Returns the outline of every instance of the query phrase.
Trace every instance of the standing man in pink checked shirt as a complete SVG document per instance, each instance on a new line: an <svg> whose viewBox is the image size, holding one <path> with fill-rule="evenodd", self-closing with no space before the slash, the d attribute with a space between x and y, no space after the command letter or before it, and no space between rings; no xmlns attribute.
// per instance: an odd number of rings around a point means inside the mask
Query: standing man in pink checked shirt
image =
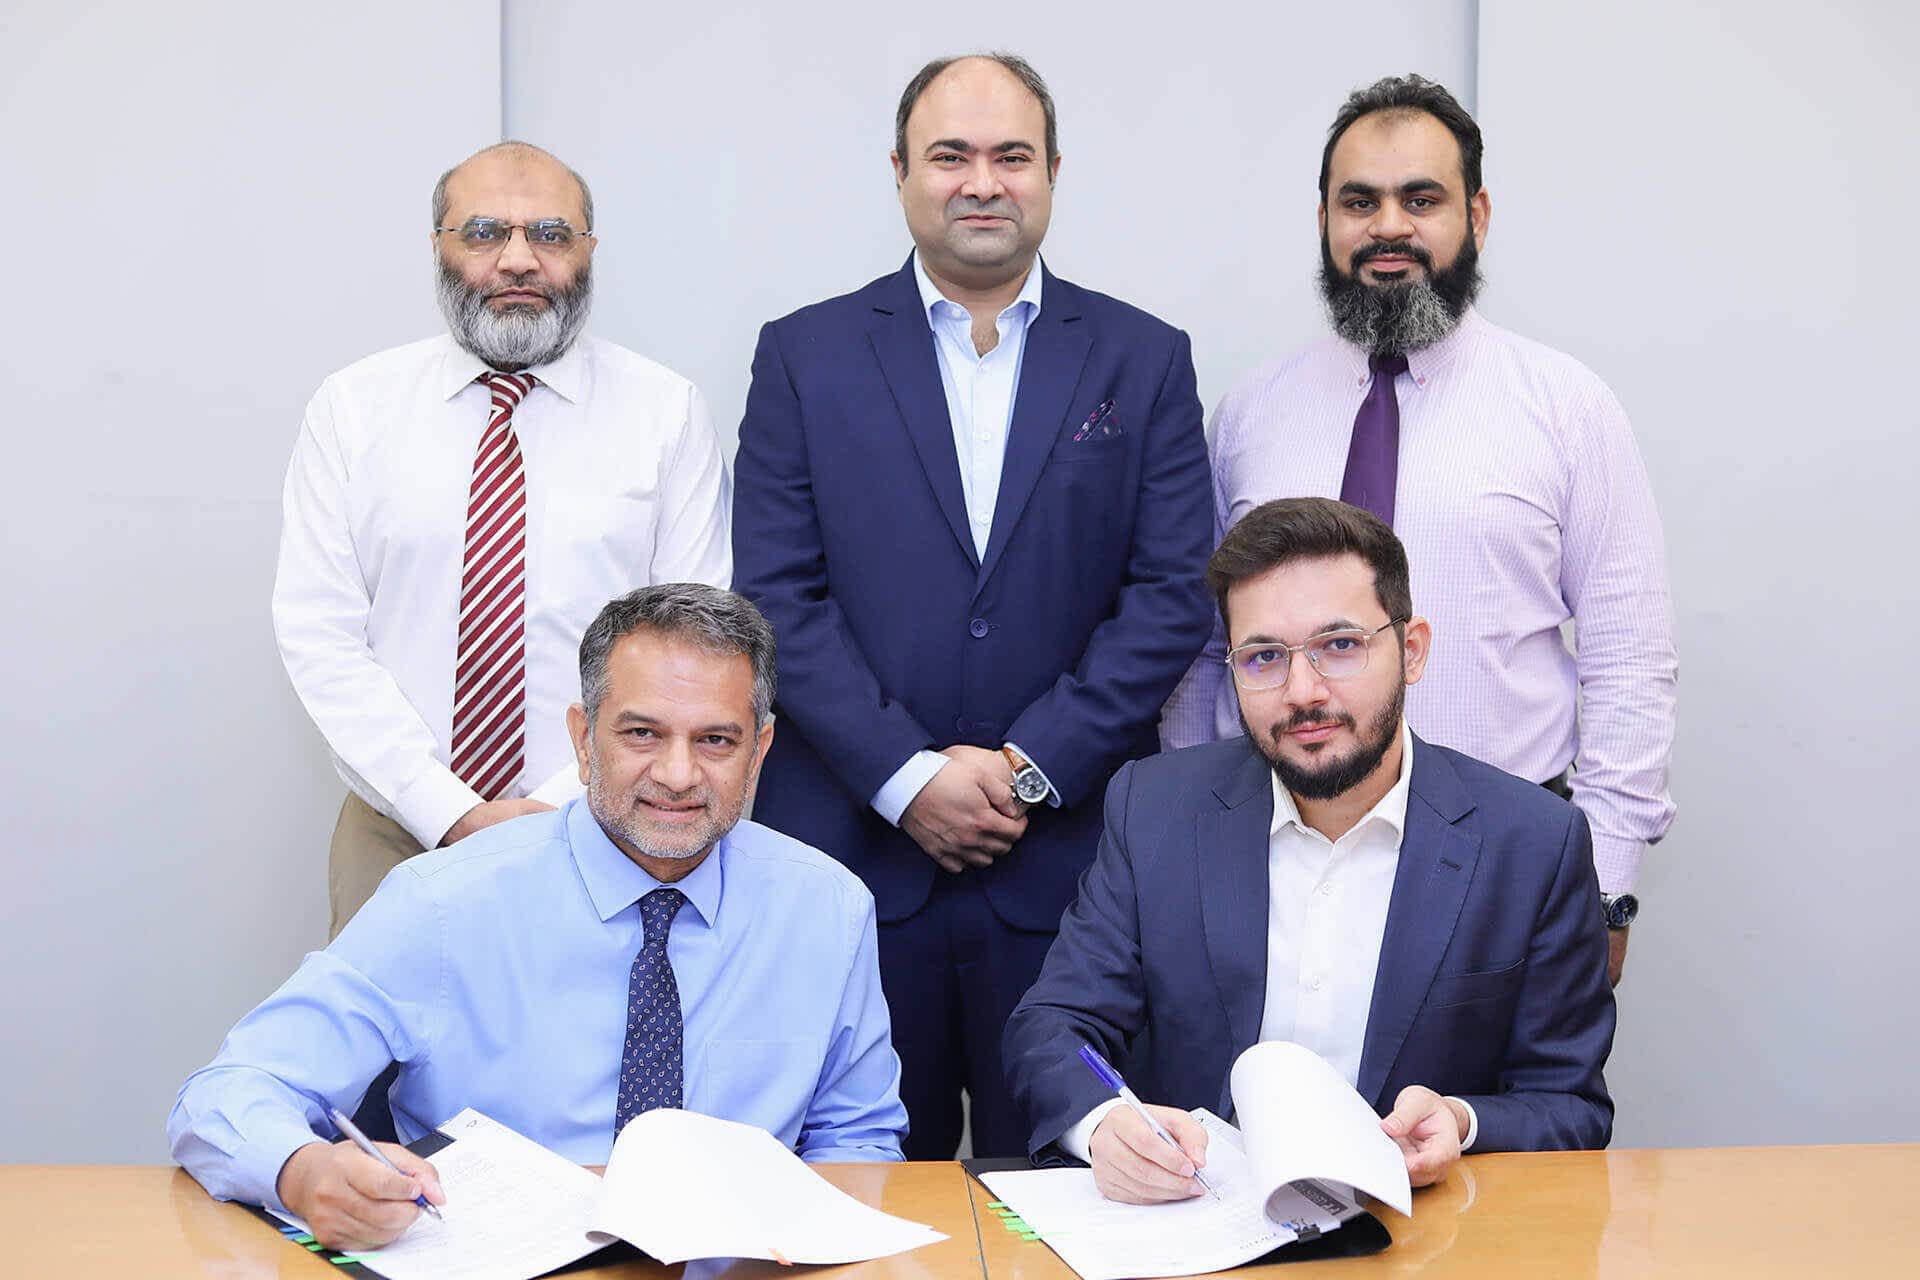
<svg viewBox="0 0 1920 1280"><path fill-rule="evenodd" d="M1633 892L1642 850L1665 835L1674 812L1668 789L1677 668L1661 529L1643 464L1622 407L1599 378L1572 358L1492 325L1473 308L1490 215L1478 125L1443 86L1413 76L1385 78L1350 95L1331 127L1320 170L1321 284L1334 335L1257 369L1228 392L1216 412L1213 449L1216 538L1263 501L1290 496L1336 496L1386 519L1409 551L1416 595L1447 643L1435 645L1424 682L1408 690L1407 719L1418 734L1566 794L1589 818L1609 940L1609 979L1618 982L1638 901ZM1175 748L1240 732L1218 630L1165 709L1163 742ZM1572 619L1577 653L1562 643L1561 625Z"/></svg>
<svg viewBox="0 0 1920 1280"><path fill-rule="evenodd" d="M652 583L690 581L723 587L731 577L729 482L705 401L692 384L649 359L581 332L590 311L594 205L585 181L548 152L508 141L485 149L443 175L433 191L431 244L446 334L371 356L328 377L309 405L285 479L283 529L272 607L276 633L291 683L328 744L348 793L332 840L329 876L332 934L337 934L395 864L513 817L553 808L581 792L564 713L577 694L576 653L582 633L608 599Z"/></svg>

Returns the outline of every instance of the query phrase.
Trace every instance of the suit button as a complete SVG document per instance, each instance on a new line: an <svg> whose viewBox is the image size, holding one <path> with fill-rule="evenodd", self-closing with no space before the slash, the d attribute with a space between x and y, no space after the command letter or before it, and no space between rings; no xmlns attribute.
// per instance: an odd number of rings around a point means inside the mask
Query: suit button
<svg viewBox="0 0 1920 1280"><path fill-rule="evenodd" d="M955 731L964 735L971 732L973 728L973 723L970 719L963 717L955 719Z"/></svg>
<svg viewBox="0 0 1920 1280"><path fill-rule="evenodd" d="M990 628L989 623L983 618L976 617L969 623L969 632L975 638L983 638L988 635Z"/></svg>

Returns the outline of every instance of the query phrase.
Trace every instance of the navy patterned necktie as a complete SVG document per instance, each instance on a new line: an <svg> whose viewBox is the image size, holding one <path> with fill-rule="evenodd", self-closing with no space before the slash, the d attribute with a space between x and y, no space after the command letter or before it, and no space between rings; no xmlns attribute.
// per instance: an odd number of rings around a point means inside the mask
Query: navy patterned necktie
<svg viewBox="0 0 1920 1280"><path fill-rule="evenodd" d="M664 886L647 894L639 903L645 936L630 973L629 1006L617 1100L615 1137L635 1115L657 1108L680 1108L683 1103L683 1023L677 983L666 950L673 919L687 900L682 891Z"/></svg>
<svg viewBox="0 0 1920 1280"><path fill-rule="evenodd" d="M1374 354L1369 361L1373 382L1355 418L1340 496L1341 501L1369 510L1391 527L1394 519L1400 434L1400 418L1395 387L1395 377L1409 367L1405 354Z"/></svg>

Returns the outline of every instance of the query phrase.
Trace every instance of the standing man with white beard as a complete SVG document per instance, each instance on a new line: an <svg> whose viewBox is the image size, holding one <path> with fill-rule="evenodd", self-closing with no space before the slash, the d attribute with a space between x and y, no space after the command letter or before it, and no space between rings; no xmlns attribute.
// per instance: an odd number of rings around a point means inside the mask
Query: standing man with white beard
<svg viewBox="0 0 1920 1280"><path fill-rule="evenodd" d="M704 398L689 381L631 351L581 333L591 304L592 196L581 177L544 150L511 140L482 150L442 176L434 190L432 239L445 335L373 355L327 378L309 405L285 480L283 527L273 605L276 635L291 682L326 740L348 792L333 836L329 872L330 936L337 934L395 864L506 819L554 807L580 793L563 714L574 695L574 653L584 629L607 599L655 582L728 583L730 485Z"/></svg>
<svg viewBox="0 0 1920 1280"><path fill-rule="evenodd" d="M1665 835L1675 810L1668 789L1677 667L1661 528L1645 469L1624 410L1604 383L1575 359L1492 325L1474 307L1492 204L1481 179L1482 137L1476 122L1443 86L1413 76L1385 78L1350 95L1331 126L1320 170L1321 285L1334 335L1258 368L1229 391L1215 414L1213 448L1216 538L1265 501L1296 496L1336 497L1379 515L1405 544L1415 569L1414 592L1446 641L1434 649L1427 681L1409 692L1406 717L1416 733L1569 797L1589 818L1610 946L1609 975L1618 982L1638 901L1633 892L1643 850ZM1162 742L1178 748L1240 732L1219 630L1166 707ZM1577 655L1562 642L1561 626L1573 621Z"/></svg>

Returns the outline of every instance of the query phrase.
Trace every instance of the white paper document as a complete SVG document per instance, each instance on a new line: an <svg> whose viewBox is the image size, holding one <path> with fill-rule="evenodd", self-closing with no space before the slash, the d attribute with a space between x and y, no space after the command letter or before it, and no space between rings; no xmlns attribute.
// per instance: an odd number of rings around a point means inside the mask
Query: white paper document
<svg viewBox="0 0 1920 1280"><path fill-rule="evenodd" d="M354 1256L391 1280L530 1280L623 1238L663 1263L710 1257L746 1257L803 1263L864 1261L947 1239L932 1228L883 1213L833 1187L766 1130L678 1110L649 1111L630 1122L617 1140L603 1179L469 1108L440 1127L454 1142L431 1157L447 1195L441 1223L423 1215L392 1245Z"/></svg>
<svg viewBox="0 0 1920 1280"><path fill-rule="evenodd" d="M354 1255L389 1280L526 1280L580 1259L610 1242L589 1234L602 1189L600 1177L469 1108L439 1127L455 1141L430 1157L447 1197L440 1222L423 1213L401 1237L381 1249Z"/></svg>
<svg viewBox="0 0 1920 1280"><path fill-rule="evenodd" d="M1399 1146L1380 1129L1378 1115L1331 1066L1302 1046L1277 1041L1256 1044L1240 1056L1230 1078L1240 1129L1201 1109L1193 1113L1209 1133L1205 1172L1214 1194L1151 1207L1117 1203L1101 1196L1088 1169L1019 1170L984 1174L982 1181L1085 1280L1119 1280L1200 1274L1238 1266L1295 1240L1332 1231L1360 1211L1352 1189L1363 1190L1406 1214L1411 1208L1411 1191Z"/></svg>
<svg viewBox="0 0 1920 1280"><path fill-rule="evenodd" d="M676 1110L653 1110L635 1118L619 1135L608 1167L595 1229L627 1240L666 1263L706 1257L746 1257L798 1263L846 1263L888 1256L948 1238L930 1227L883 1213L832 1186L765 1129Z"/></svg>

